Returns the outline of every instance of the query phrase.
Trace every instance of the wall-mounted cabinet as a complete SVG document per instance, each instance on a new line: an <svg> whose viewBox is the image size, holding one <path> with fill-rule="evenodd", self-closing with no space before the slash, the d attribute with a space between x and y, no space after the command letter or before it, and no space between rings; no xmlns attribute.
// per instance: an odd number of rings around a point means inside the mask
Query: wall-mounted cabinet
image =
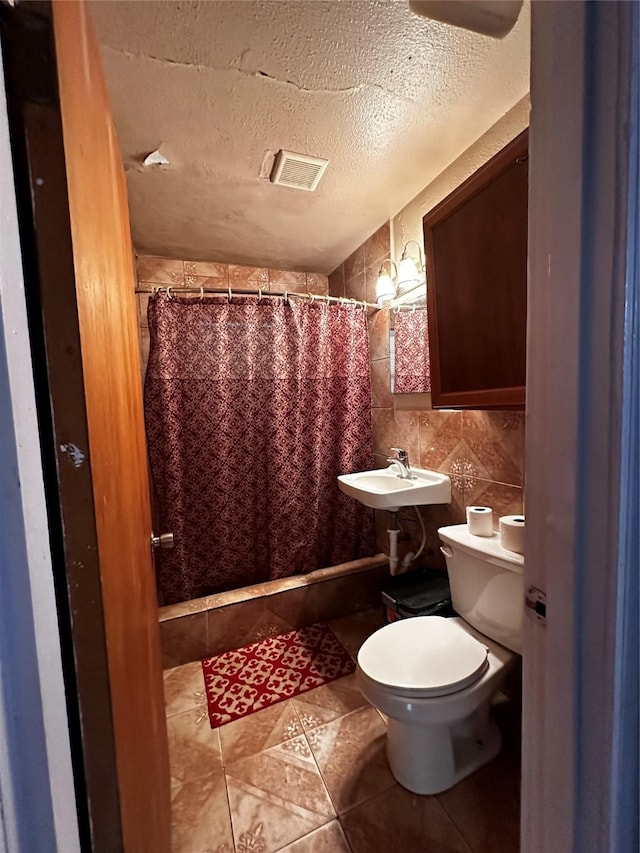
<svg viewBox="0 0 640 853"><path fill-rule="evenodd" d="M527 259L528 134L526 130L509 144L424 217L432 403L433 407L490 408L522 408L525 402Z"/></svg>

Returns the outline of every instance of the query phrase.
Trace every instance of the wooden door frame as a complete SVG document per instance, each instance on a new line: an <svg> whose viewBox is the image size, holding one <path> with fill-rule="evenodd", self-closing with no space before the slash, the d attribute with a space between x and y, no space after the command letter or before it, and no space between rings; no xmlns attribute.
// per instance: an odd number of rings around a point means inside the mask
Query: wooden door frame
<svg viewBox="0 0 640 853"><path fill-rule="evenodd" d="M582 366L578 357L580 279L578 266L583 236L576 212L584 175L584 86L588 55L585 48L585 2L533 4L533 8L530 278L530 339L528 378L527 499L529 506L526 581L547 590L549 601L547 626L527 620L525 643L525 696L523 782L523 853L576 849L579 818L587 829L603 818L610 780L599 763L601 740L586 749L580 768L586 775L577 780L575 759L581 733L578 729L578 676L588 669L586 687L594 696L613 660L613 646L606 627L610 612L600 604L611 600L616 575L608 575L601 558L602 525L592 523L599 506L600 484L576 482L577 459L589 463L589 446L574 448L580 425L579 388L596 392L595 426L613 427L603 410L617 412L618 329L603 352L603 336L610 332L610 311L593 315L599 370L592 361ZM29 647L32 679L15 685L23 699L35 688L42 696L41 721L47 736L45 745L25 728L9 733L8 745L27 745L30 760L14 766L7 751L0 749L0 790L3 800L1 848L12 849L11 841L32 817L15 793L29 784L33 770L55 815L55 839L43 835L34 849L74 850L72 802L58 651L50 629L54 609L52 585L48 579L47 541L41 472L35 454L25 454L35 439L34 389L24 346L25 317L20 301L6 297L19 281L18 247L15 235L15 212L4 210L9 194L1 193L0 204L10 226L1 242L10 249L5 262L12 280L0 275L3 302L2 327L9 384L0 381L0 405L13 415L15 438L0 457L0 476L12 486L24 532L13 526L14 554L10 577L29 576L30 588L28 598L0 596L0 620L19 612L15 637L37 640ZM613 98L596 105L594 114L606 118L629 80L617 65L623 4L607 3L609 49L600 55L599 80ZM580 656L585 603L596 622L597 653L591 658ZM0 99L0 188L6 188L9 164L3 125L5 108ZM598 253L611 251L617 241L605 218L596 240ZM12 660L0 633L0 655L3 679L12 675ZM15 696L0 695L0 727L5 727ZM601 851L602 829L596 829L580 852ZM617 545L610 520L605 540L608 565ZM595 545L594 554L576 552L575 536ZM24 477L19 489L7 455L12 453ZM596 702L598 726L607 725L607 711ZM613 278L598 295L611 305ZM605 212L595 198L590 201L594 219ZM603 156L612 155L612 140L601 140ZM580 506L591 513L580 522L575 515ZM578 485L589 500L578 502ZM614 143L619 144L622 131L618 127Z"/></svg>
<svg viewBox="0 0 640 853"><path fill-rule="evenodd" d="M77 852L80 846L60 640L59 636L42 462L37 449L40 443L22 268L22 248L20 244L3 70L0 60L0 259L0 432L2 439L0 446L0 562L1 567L0 598L0 852L22 850Z"/></svg>
<svg viewBox="0 0 640 853"><path fill-rule="evenodd" d="M628 166L627 162L631 32L629 3L576 1L569 3L533 2L532 17L529 275L526 480L527 524L525 583L547 592L547 624L527 617L524 647L522 853L603 853L612 850L609 833L615 774L613 751L616 644L615 632L618 578L620 463Z"/></svg>
<svg viewBox="0 0 640 853"><path fill-rule="evenodd" d="M55 590L67 702L66 707L76 794L76 809L81 845L88 850L120 853L123 843L96 527L83 376L65 162L55 59L55 44L50 2L33 2L13 8L0 6L8 113L29 334L48 527L52 577ZM50 849L49 843L27 849Z"/></svg>

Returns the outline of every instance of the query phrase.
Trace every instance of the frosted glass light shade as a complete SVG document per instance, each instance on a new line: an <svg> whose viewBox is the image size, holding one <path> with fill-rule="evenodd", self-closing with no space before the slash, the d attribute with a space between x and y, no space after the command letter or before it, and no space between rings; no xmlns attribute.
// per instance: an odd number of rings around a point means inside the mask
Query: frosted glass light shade
<svg viewBox="0 0 640 853"><path fill-rule="evenodd" d="M379 306L380 306L385 302L391 300L395 295L396 289L390 275L385 271L381 271L376 284L376 299Z"/></svg>
<svg viewBox="0 0 640 853"><path fill-rule="evenodd" d="M412 258L407 256L402 258L398 266L398 291L406 290L416 285L420 282L421 278L415 263Z"/></svg>

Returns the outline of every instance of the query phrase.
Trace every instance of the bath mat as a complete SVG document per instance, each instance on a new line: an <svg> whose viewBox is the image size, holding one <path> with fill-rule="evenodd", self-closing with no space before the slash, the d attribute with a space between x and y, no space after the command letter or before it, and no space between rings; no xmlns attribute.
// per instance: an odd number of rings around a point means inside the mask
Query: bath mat
<svg viewBox="0 0 640 853"><path fill-rule="evenodd" d="M295 630L251 644L245 647L202 660L210 724L214 728L248 715L354 672L356 665L328 626L322 622L308 627Z"/></svg>

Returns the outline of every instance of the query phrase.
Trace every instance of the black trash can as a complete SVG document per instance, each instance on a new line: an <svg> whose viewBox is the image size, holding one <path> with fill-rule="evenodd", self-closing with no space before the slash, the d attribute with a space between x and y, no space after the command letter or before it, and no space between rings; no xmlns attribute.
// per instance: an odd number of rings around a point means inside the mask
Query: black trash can
<svg viewBox="0 0 640 853"><path fill-rule="evenodd" d="M431 569L419 569L394 577L384 583L381 590L387 623L410 617L435 615L446 616L456 615L452 607L449 583L446 571Z"/></svg>

